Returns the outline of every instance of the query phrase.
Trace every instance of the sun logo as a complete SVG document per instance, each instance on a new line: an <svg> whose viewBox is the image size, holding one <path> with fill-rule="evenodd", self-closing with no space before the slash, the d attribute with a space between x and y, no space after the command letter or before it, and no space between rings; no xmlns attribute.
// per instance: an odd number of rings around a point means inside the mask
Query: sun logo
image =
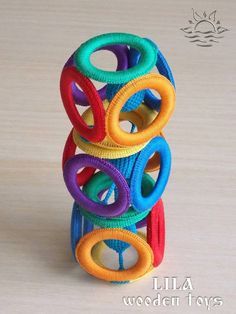
<svg viewBox="0 0 236 314"><path fill-rule="evenodd" d="M217 19L216 18L216 10L215 10L208 15L205 11L202 15L198 14L193 8L193 19L189 21L189 26L181 29L185 34L186 38L190 39L190 42L194 43L198 46L203 47L210 47L215 43L219 43L219 39L223 38L223 33L228 30L227 28L220 26L221 22Z"/></svg>

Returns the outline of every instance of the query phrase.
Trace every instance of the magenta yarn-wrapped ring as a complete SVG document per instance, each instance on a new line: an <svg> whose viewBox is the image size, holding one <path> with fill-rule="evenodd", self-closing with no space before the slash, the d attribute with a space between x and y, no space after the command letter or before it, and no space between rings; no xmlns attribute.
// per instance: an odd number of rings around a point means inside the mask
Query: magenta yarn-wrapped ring
<svg viewBox="0 0 236 314"><path fill-rule="evenodd" d="M113 52L117 59L117 66L116 71L126 70L128 67L128 55L129 51L127 46L125 45L111 45L100 48L96 51L103 50L109 51ZM89 104L85 94L75 85L77 84L72 84L72 93L75 103L85 106L88 106ZM98 93L103 101L106 97L106 93L107 85L104 85L100 90L99 88ZM74 52L67 61L64 66L64 68L75 65L74 60Z"/></svg>
<svg viewBox="0 0 236 314"><path fill-rule="evenodd" d="M96 214L100 216L109 217L114 217L119 216L123 214L128 210L130 203L130 189L125 179L121 173L114 166L108 162L102 159L92 156L85 154L78 154L69 159L66 163L63 170L64 180L68 190L76 202L84 209ZM118 197L113 204L104 204L96 202L88 198L86 194L81 190L77 183L77 173L80 169L85 167L91 167L100 170L109 176L113 181L116 185L118 192Z"/></svg>

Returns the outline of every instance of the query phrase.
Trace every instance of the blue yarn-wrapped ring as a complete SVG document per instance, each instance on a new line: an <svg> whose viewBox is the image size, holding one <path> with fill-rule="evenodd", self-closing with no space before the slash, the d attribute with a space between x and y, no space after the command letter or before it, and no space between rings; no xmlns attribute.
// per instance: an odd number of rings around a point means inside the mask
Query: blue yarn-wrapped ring
<svg viewBox="0 0 236 314"><path fill-rule="evenodd" d="M168 145L164 138L159 136L150 141L148 145L141 151L136 161L133 169L133 173L131 179L130 189L131 195L131 202L137 211L142 211L146 210L154 205L160 198L163 192L168 181L171 165L171 153ZM154 187L151 193L147 196L142 196L142 180L144 171L147 163L154 152L158 152L160 157L160 169L158 177Z"/></svg>
<svg viewBox="0 0 236 314"><path fill-rule="evenodd" d="M72 251L75 258L75 249L77 244L82 237L89 232L91 232L93 229L93 223L84 217L80 212L79 205L74 202L72 210L71 219L71 245Z"/></svg>

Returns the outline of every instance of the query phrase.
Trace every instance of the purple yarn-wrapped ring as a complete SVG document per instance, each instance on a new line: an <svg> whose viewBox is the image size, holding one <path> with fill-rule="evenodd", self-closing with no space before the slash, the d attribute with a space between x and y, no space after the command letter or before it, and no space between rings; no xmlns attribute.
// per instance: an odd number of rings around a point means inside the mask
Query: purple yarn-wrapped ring
<svg viewBox="0 0 236 314"><path fill-rule="evenodd" d="M106 46L99 49L97 50L105 50L110 51L114 53L117 59L117 66L116 71L119 71L124 70L128 68L128 47L124 45L108 45L110 46ZM87 100L86 95L75 85L77 84L73 84L72 87L72 92L75 103L78 104L85 106L88 106L89 104ZM98 93L103 101L106 97L106 92L107 84L100 89L99 88ZM65 69L65 67L74 66L74 56L75 52L74 52L67 61L64 66Z"/></svg>
<svg viewBox="0 0 236 314"><path fill-rule="evenodd" d="M85 154L77 154L71 158L67 161L64 167L63 173L66 186L68 190L74 199L80 206L89 211L98 215L106 217L113 217L122 215L129 208L130 202L130 190L128 185L125 179L122 175L113 165L106 161L102 159L92 156ZM77 183L77 172L84 167L91 167L100 170L108 175L114 182L118 190L118 197L114 203L110 204L103 204L95 202L88 198L84 192L80 188Z"/></svg>

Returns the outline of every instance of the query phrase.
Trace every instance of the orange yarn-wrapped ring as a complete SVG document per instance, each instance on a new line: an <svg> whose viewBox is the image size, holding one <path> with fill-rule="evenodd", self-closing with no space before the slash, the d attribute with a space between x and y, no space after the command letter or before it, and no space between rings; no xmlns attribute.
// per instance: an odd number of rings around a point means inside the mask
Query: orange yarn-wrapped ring
<svg viewBox="0 0 236 314"><path fill-rule="evenodd" d="M120 89L114 97L111 102L106 112L106 131L111 140L120 145L127 146L131 146L140 144L144 143L148 141L152 138L160 134L160 133L168 121L173 112L175 104L175 92L173 87L171 83L164 76L157 74L152 73L137 78L129 82ZM126 132L121 129L119 123L119 118L120 112L122 108L126 102L131 96L139 91L147 88L156 90L160 94L161 98L161 106L159 114L156 117L151 123L151 124L144 129L132 134Z"/></svg>
<svg viewBox="0 0 236 314"><path fill-rule="evenodd" d="M154 259L152 250L145 240L141 237L127 230L123 229L115 228L110 229L98 229L91 232L82 237L76 247L75 254L77 260L80 264L87 272L96 277L108 281L128 281L137 279L143 276L147 273L153 268L152 264ZM105 267L100 264L96 263L92 256L92 250L97 243L109 239L115 239L126 242L133 246L137 250L138 256L138 260L136 264L130 268L122 270L113 270Z"/></svg>

